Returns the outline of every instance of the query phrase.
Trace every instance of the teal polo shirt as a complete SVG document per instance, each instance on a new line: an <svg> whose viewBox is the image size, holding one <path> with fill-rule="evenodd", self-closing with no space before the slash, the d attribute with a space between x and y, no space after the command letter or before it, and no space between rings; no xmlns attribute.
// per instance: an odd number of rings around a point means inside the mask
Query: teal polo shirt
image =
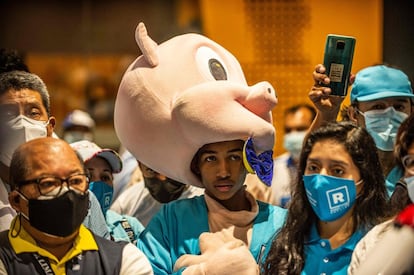
<svg viewBox="0 0 414 275"><path fill-rule="evenodd" d="M366 232L357 231L350 237L346 243L332 251L329 240L320 238L315 223L312 227L304 248L305 256L305 266L301 273L302 274L315 275L319 274L320 275L338 275L347 274L347 270L350 263L352 254L355 247L359 240L364 236Z"/></svg>

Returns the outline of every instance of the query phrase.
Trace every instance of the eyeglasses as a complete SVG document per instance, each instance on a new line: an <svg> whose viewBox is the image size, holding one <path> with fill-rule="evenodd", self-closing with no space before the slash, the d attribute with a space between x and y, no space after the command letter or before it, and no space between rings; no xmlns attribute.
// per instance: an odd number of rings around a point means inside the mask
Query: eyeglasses
<svg viewBox="0 0 414 275"><path fill-rule="evenodd" d="M63 183L66 182L69 189L77 191L84 192L88 189L89 185L89 180L87 174L76 174L66 178L61 178L50 176L42 177L34 179L27 180L19 182L19 186L35 183L38 188L39 194L47 196L58 196L62 189ZM53 195L48 194L53 191Z"/></svg>
<svg viewBox="0 0 414 275"><path fill-rule="evenodd" d="M411 155L407 155L402 158L402 163L406 171L412 175L414 175L414 156L412 153Z"/></svg>

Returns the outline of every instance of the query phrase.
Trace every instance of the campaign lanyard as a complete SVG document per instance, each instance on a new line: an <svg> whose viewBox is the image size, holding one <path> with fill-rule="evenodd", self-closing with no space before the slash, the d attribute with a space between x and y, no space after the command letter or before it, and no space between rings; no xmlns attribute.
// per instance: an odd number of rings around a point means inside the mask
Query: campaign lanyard
<svg viewBox="0 0 414 275"><path fill-rule="evenodd" d="M53 275L55 274L52 269L50 265L49 260L45 257L43 257L39 255L36 253L33 254L33 255L37 262L39 266L44 272L45 275Z"/></svg>

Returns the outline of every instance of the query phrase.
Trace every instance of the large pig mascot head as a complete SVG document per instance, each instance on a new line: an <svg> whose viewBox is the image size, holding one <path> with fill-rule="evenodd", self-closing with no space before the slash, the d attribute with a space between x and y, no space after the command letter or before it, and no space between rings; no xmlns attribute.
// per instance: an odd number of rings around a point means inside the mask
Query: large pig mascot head
<svg viewBox="0 0 414 275"><path fill-rule="evenodd" d="M199 148L209 143L239 139L247 141L245 146L246 166L249 172L256 172L261 180L270 185L271 175L264 175L272 172L272 150L275 140L275 129L272 123L271 109L278 103L274 88L267 81L248 86L239 63L235 57L223 47L202 35L194 34L186 34L174 37L159 45L150 38L143 23L137 26L135 37L142 54L129 66L122 79L116 99L114 117L115 129L121 143L139 160L153 169L171 178L184 183L202 187L201 181L190 169L191 162Z"/></svg>

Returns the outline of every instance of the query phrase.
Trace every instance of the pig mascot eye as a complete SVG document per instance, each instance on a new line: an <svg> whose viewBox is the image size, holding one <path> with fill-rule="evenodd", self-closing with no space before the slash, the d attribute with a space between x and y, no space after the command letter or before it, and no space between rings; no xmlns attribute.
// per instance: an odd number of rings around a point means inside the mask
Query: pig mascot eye
<svg viewBox="0 0 414 275"><path fill-rule="evenodd" d="M227 80L227 76L226 71L222 64L218 60L213 58L209 60L209 65L210 71L213 76L216 80Z"/></svg>
<svg viewBox="0 0 414 275"><path fill-rule="evenodd" d="M219 55L210 48L205 46L202 46L197 50L196 55L196 59L198 67L200 71L207 79L216 80L227 80L227 71L225 66Z"/></svg>

